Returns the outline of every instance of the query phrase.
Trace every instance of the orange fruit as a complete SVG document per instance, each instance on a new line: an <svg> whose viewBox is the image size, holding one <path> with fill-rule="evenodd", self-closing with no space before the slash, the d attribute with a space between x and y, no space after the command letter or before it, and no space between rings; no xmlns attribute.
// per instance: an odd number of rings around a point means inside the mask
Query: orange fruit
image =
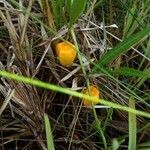
<svg viewBox="0 0 150 150"><path fill-rule="evenodd" d="M90 95L96 98L99 98L100 97L100 93L98 89L95 85L91 85L90 88L90 94L87 88L84 89L83 92L85 95ZM87 107L92 107L90 106L95 105L99 102L98 101L96 102L95 100L91 101L87 99L83 98L83 104Z"/></svg>
<svg viewBox="0 0 150 150"><path fill-rule="evenodd" d="M55 48L57 57L59 61L60 64L65 67L70 67L73 63L76 57L76 50L75 46L71 43L67 41L62 41L64 42L57 43Z"/></svg>

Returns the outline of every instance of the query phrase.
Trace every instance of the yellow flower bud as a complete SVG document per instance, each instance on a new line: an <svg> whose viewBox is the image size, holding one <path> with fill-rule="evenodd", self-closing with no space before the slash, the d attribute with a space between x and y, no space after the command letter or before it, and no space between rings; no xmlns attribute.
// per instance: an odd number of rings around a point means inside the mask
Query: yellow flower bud
<svg viewBox="0 0 150 150"><path fill-rule="evenodd" d="M99 98L100 97L100 93L98 89L97 89L95 85L91 85L90 88L90 94L87 88L84 89L83 92L85 95L89 95L92 94L90 95L96 98ZM90 106L95 105L99 102L91 101L87 100L89 99L83 99L83 104L87 107L92 107Z"/></svg>
<svg viewBox="0 0 150 150"><path fill-rule="evenodd" d="M71 43L67 41L62 42L58 43L57 43L55 48L56 52L56 54L61 65L66 67L70 67L74 61L76 57L76 51L75 46Z"/></svg>

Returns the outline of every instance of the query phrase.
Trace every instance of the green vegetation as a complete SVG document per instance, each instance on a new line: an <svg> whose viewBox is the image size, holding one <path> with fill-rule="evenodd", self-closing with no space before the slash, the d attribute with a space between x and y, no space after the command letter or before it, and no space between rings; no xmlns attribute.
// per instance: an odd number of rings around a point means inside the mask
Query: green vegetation
<svg viewBox="0 0 150 150"><path fill-rule="evenodd" d="M46 114L44 115L45 127L46 132L47 146L48 150L53 150L56 148L54 146L52 133L50 124L48 115Z"/></svg>
<svg viewBox="0 0 150 150"><path fill-rule="evenodd" d="M109 0L43 0L29 0L25 1L19 0L9 0L5 2L0 2L0 102L0 149L45 149L52 150L57 149L61 150L82 149L88 150L95 149L115 150L119 149L138 150L150 149L150 125L149 121L150 115L150 91L149 87L150 69L150 42L149 38L150 30L149 20L150 8L150 2L146 0L129 0L119 0L115 1ZM77 53L77 57L71 67L65 67L60 64L57 58L58 56L55 49L56 44L62 41L68 41L74 44ZM93 97L90 87L93 83L100 91L100 98ZM98 101L97 105L89 107L85 106L82 99L85 98L94 103ZM89 90L89 95L82 94L85 87ZM65 61L64 56L60 55L61 59Z"/></svg>

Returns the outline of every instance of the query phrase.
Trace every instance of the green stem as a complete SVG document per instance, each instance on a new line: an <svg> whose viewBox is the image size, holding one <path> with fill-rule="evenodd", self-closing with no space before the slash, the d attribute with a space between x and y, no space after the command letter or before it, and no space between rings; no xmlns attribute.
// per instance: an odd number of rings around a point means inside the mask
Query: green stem
<svg viewBox="0 0 150 150"><path fill-rule="evenodd" d="M85 69L84 66L82 59L82 58L78 45L77 41L73 27L71 27L70 30L74 43L76 48L78 57L82 71L84 75L86 82L89 94L90 95L91 95L90 92L91 94L90 87L90 82ZM97 114L94 106L94 104L92 108L93 112L93 113L97 126L99 132L103 141L105 149L107 148L107 144L106 139L103 133L101 126L101 124L97 116Z"/></svg>

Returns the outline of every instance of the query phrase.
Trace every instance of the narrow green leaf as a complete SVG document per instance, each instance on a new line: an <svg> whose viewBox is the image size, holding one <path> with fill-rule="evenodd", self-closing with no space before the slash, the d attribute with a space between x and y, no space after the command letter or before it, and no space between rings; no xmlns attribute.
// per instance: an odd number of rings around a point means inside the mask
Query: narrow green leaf
<svg viewBox="0 0 150 150"><path fill-rule="evenodd" d="M50 0L52 8L53 13L55 20L57 26L58 24L59 16L58 7L56 1L52 0Z"/></svg>
<svg viewBox="0 0 150 150"><path fill-rule="evenodd" d="M100 140L102 139L104 146L105 149L107 149L107 142L103 131L101 127L101 123L99 119L98 121L98 118L96 118L93 123L93 126L92 126L98 133L101 139Z"/></svg>
<svg viewBox="0 0 150 150"><path fill-rule="evenodd" d="M136 8L135 3L134 5L131 9L131 10L127 12L127 14L124 28L124 34L123 32L124 37L128 37L125 35L128 35L128 33L132 25L134 20L134 16Z"/></svg>
<svg viewBox="0 0 150 150"><path fill-rule="evenodd" d="M136 150L136 144L137 132L136 119L136 115L132 113L129 113L129 118L128 116L129 120L128 118L129 130L129 137L128 150ZM129 99L129 107L134 109L135 107L135 101L133 99Z"/></svg>
<svg viewBox="0 0 150 150"><path fill-rule="evenodd" d="M118 150L120 145L117 139L113 139L112 144L112 150Z"/></svg>
<svg viewBox="0 0 150 150"><path fill-rule="evenodd" d="M109 63L115 59L121 54L127 51L132 47L130 46L134 46L136 44L147 35L148 35L150 31L150 27L149 27L147 28L146 28L139 32L127 38L118 44L112 49L102 56L102 57L97 63L97 65L105 65ZM93 71L94 70L98 69L95 65L94 67Z"/></svg>
<svg viewBox="0 0 150 150"><path fill-rule="evenodd" d="M137 146L141 147L145 147L146 149L146 147L149 148L150 148L150 140L149 140L146 142L142 143Z"/></svg>
<svg viewBox="0 0 150 150"><path fill-rule="evenodd" d="M150 78L150 69L148 70L143 71L132 68L125 67L121 67L113 73L126 76L139 77L146 78Z"/></svg>
<svg viewBox="0 0 150 150"><path fill-rule="evenodd" d="M55 150L54 145L52 132L49 119L47 114L44 114L44 118L45 126L46 134L47 146L48 150Z"/></svg>
<svg viewBox="0 0 150 150"><path fill-rule="evenodd" d="M75 21L76 21L83 11L85 7L87 0L73 0L72 4L70 1L69 5L71 5L71 8L69 13L70 19L69 23L71 27L73 25Z"/></svg>
<svg viewBox="0 0 150 150"><path fill-rule="evenodd" d="M66 4L68 12L72 11L71 10L71 8L73 0L66 0Z"/></svg>
<svg viewBox="0 0 150 150"><path fill-rule="evenodd" d="M27 77L26 77L19 75L11 73L4 71L0 71L0 76L2 76L6 78L14 80L28 84L29 84L43 88L51 90L62 93L77 97L78 97L82 99L83 99L83 98L88 100L92 102L99 102L101 104L109 106L113 108L118 109L129 112L133 113L137 115L140 115L145 117L150 118L150 113L130 108L129 107L118 104L102 99L95 98L95 97L83 94L84 93L74 91L67 88L65 88L48 83L38 80Z"/></svg>

